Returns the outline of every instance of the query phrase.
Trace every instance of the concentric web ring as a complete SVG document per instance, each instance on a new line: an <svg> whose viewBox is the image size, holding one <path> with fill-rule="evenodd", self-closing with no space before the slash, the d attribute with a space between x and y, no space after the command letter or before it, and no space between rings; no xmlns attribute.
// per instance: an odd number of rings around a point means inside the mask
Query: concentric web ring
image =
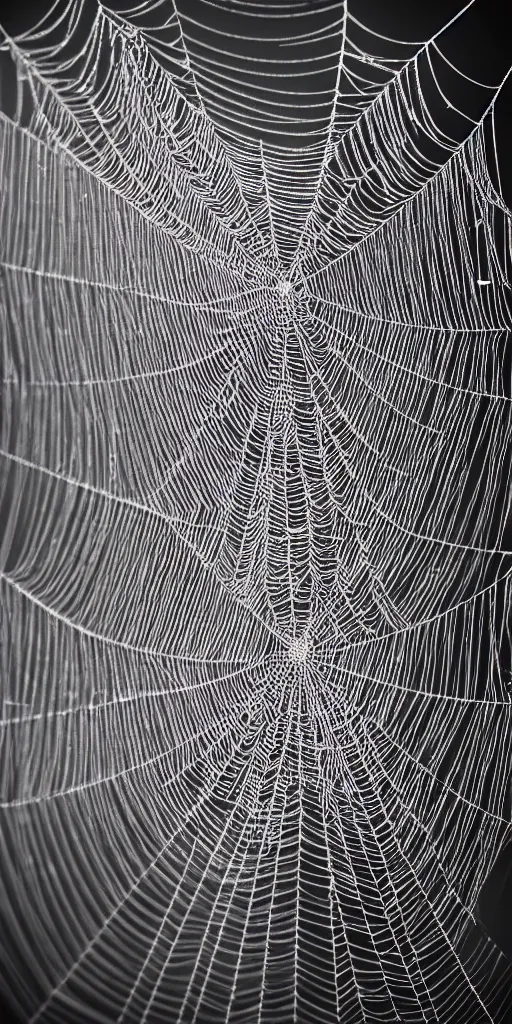
<svg viewBox="0 0 512 1024"><path fill-rule="evenodd" d="M510 833L511 677L511 215L503 195L496 152L495 110L509 71L498 68L492 85L452 62L450 41L476 9L473 2L425 41L402 42L363 24L355 3L151 0L142 3L60 0L29 33L1 35L2 111L0 115L0 304L2 345L2 617L1 822L3 987L21 1019L42 1024L310 1024L504 1023L510 1010L511 975L504 954L476 923L477 894Z"/></svg>

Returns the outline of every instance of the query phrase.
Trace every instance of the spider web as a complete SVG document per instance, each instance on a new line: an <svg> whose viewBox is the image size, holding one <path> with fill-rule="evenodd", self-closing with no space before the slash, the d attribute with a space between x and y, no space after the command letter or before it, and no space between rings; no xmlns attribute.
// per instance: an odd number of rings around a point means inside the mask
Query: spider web
<svg viewBox="0 0 512 1024"><path fill-rule="evenodd" d="M511 589L510 476L511 395L510 215L501 193L494 141L494 105L503 81L484 86L449 63L442 32L414 45L375 34L343 4L261 3L169 2L107 5L66 0L23 37L2 36L3 112L0 119L2 383L2 498L3 698L1 737L4 988L23 1019L35 1022L248 1022L459 1022L503 1021L511 982L502 953L475 924L477 894L510 833Z"/></svg>

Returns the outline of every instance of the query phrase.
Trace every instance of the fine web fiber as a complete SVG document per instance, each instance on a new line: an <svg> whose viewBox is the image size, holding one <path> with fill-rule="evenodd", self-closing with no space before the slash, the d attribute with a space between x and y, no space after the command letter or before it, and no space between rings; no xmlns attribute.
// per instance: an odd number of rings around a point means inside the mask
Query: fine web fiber
<svg viewBox="0 0 512 1024"><path fill-rule="evenodd" d="M479 890L510 834L511 660L510 610L511 224L495 159L495 103L506 75L489 87L453 65L442 30L427 41L401 43L364 26L354 4L168 0L110 6L91 0L60 0L28 34L1 37L2 111L0 118L0 306L2 346L2 614L1 823L3 988L21 1019L42 1024L217 1024L384 1024L434 1021L473 1024L507 1019L511 979L504 955L476 921Z"/></svg>

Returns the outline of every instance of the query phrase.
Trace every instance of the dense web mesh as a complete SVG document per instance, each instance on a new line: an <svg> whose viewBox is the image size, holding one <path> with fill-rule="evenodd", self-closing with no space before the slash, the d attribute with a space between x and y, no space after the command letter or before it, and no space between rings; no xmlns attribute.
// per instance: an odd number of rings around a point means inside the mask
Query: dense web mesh
<svg viewBox="0 0 512 1024"><path fill-rule="evenodd" d="M494 105L505 75L489 88L452 65L442 33L413 45L375 34L343 3L117 3L115 11L92 0L66 0L22 37L2 36L3 111L0 120L3 542L1 572L3 610L1 758L4 989L24 1020L47 1022L346 1024L437 1021L470 1024L506 1020L511 980L503 954L474 921L479 891L509 834L511 717L510 572L511 315L510 214L502 196L494 146Z"/></svg>

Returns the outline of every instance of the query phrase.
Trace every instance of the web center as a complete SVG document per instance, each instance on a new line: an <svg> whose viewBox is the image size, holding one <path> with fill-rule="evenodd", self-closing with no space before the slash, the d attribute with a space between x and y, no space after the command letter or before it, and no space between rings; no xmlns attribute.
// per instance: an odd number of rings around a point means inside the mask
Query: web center
<svg viewBox="0 0 512 1024"><path fill-rule="evenodd" d="M282 299L288 298L292 290L292 285L289 280L283 279L278 282L277 289Z"/></svg>
<svg viewBox="0 0 512 1024"><path fill-rule="evenodd" d="M306 634L298 638L294 638L290 643L288 649L288 657L291 662L295 664L303 664L306 662L311 649L311 640Z"/></svg>

